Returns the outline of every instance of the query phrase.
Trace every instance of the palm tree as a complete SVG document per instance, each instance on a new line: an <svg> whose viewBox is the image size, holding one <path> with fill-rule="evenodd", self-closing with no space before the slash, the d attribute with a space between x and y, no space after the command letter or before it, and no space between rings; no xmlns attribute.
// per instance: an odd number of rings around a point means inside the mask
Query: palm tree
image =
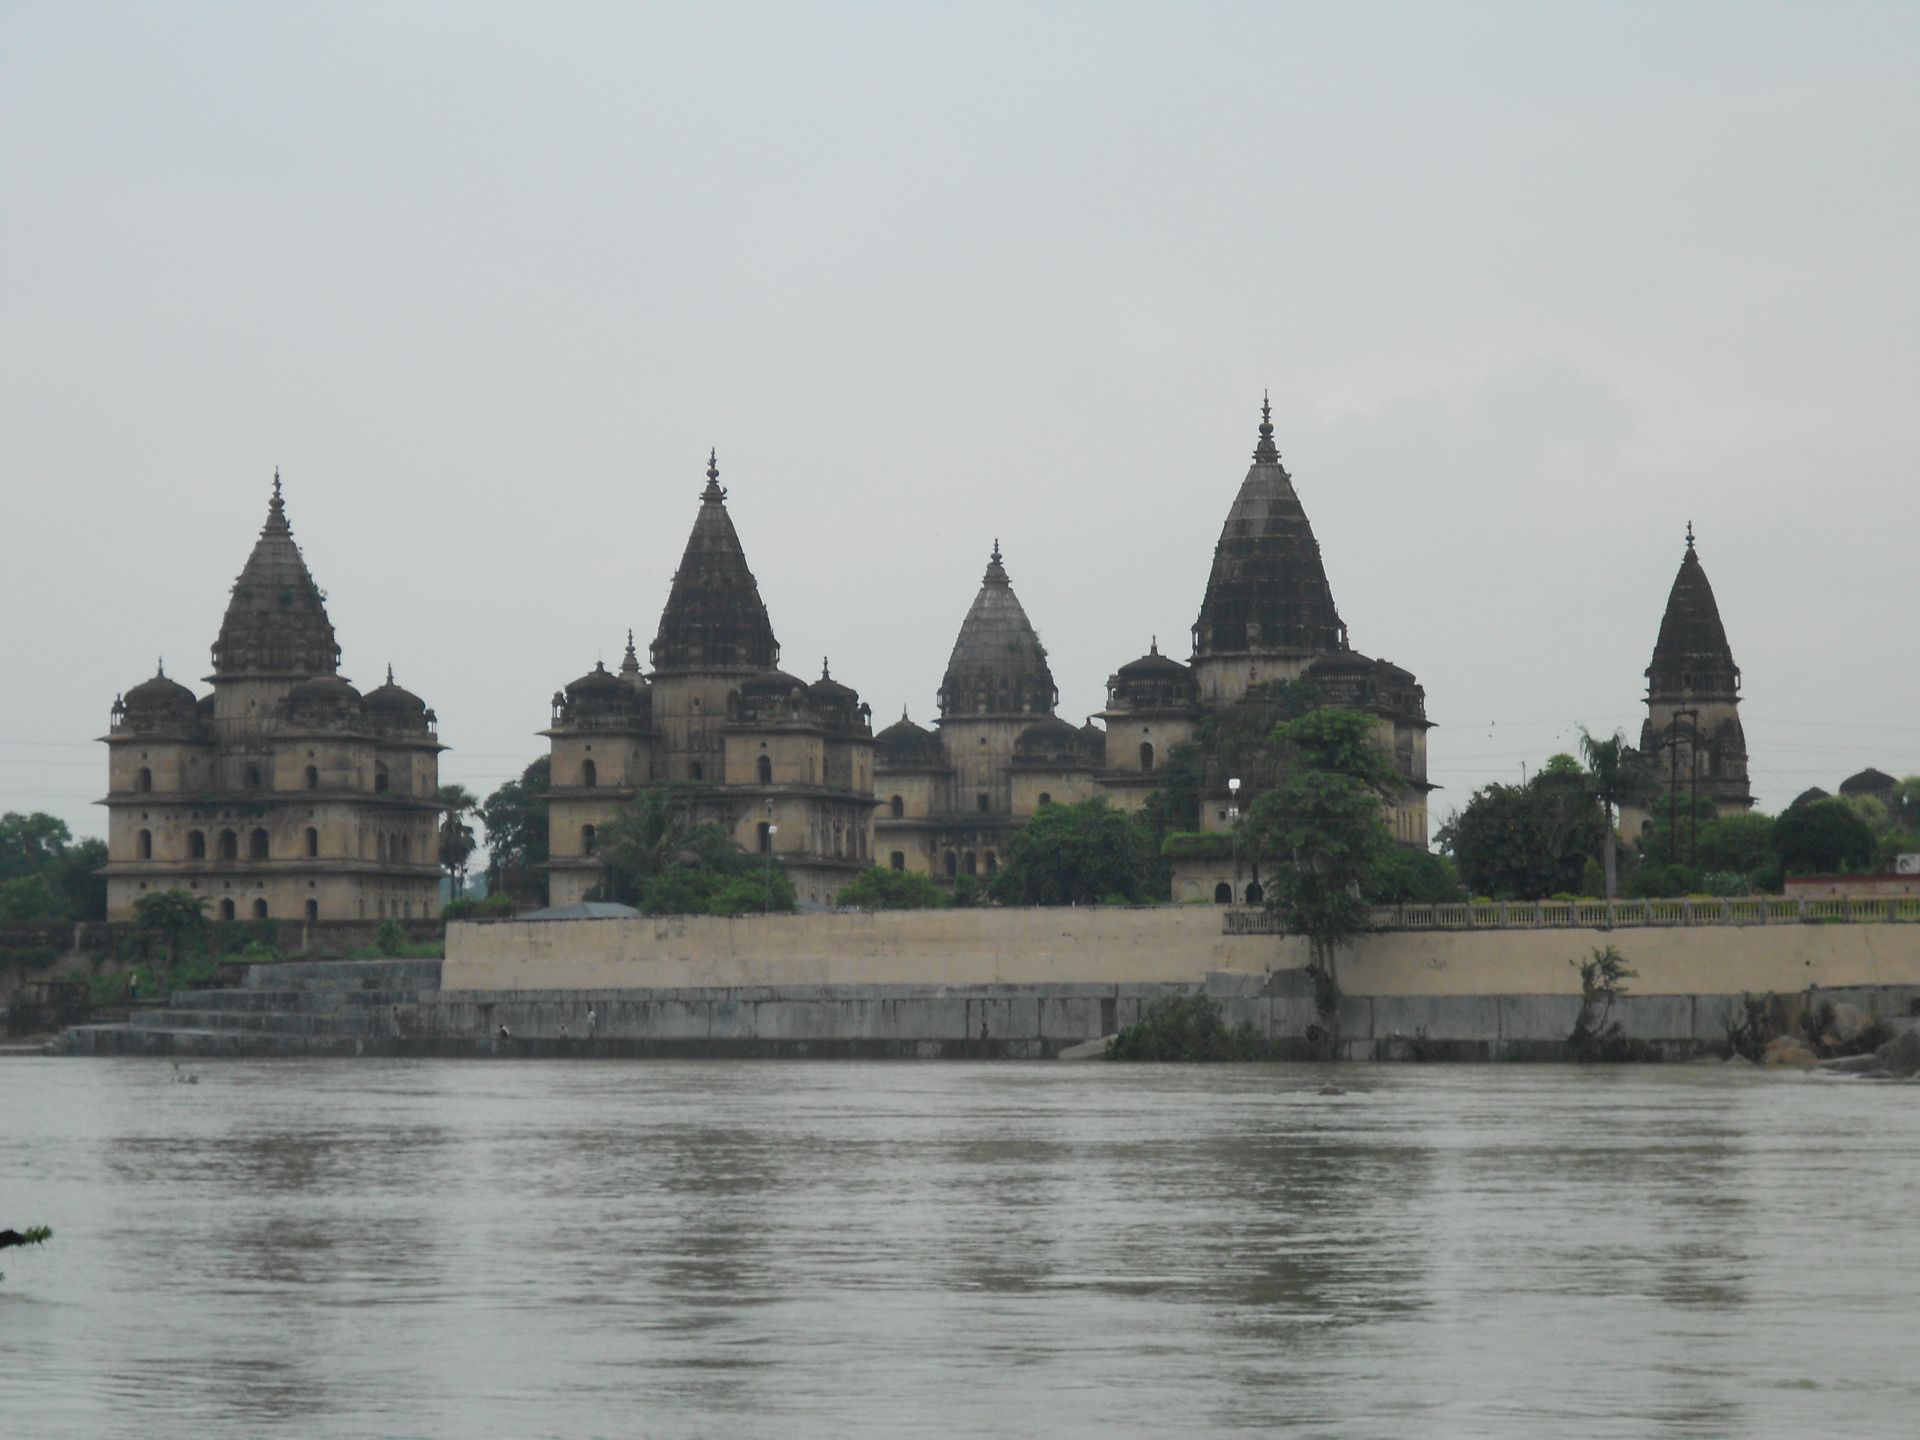
<svg viewBox="0 0 1920 1440"><path fill-rule="evenodd" d="M639 793L631 804L599 829L594 850L605 868L604 892L609 899L634 892L642 881L658 873L687 848L691 834L687 803L670 788L650 788Z"/></svg>
<svg viewBox="0 0 1920 1440"><path fill-rule="evenodd" d="M1610 904L1616 898L1617 852L1616 814L1619 806L1644 798L1649 792L1651 775L1640 753L1627 744L1624 734L1617 729L1609 739L1597 740L1582 726L1580 749L1595 791L1603 806L1606 824L1603 845L1605 897Z"/></svg>
<svg viewBox="0 0 1920 1440"><path fill-rule="evenodd" d="M458 784L446 784L438 789L438 800L444 814L439 833L439 863L450 874L452 898L459 899L463 896L465 874L476 847L474 831L465 821L466 816L477 813L480 803L468 788Z"/></svg>

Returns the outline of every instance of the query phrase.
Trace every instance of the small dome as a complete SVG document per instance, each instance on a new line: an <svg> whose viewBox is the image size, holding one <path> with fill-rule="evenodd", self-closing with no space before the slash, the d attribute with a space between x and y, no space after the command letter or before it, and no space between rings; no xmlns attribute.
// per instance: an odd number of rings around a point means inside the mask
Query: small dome
<svg viewBox="0 0 1920 1440"><path fill-rule="evenodd" d="M1191 674L1189 667L1157 651L1157 636L1147 654L1120 667L1118 675L1126 679L1161 680L1176 682L1184 682Z"/></svg>
<svg viewBox="0 0 1920 1440"><path fill-rule="evenodd" d="M1089 719L1079 730L1082 757L1088 763L1097 768L1104 766L1106 757L1106 731Z"/></svg>
<svg viewBox="0 0 1920 1440"><path fill-rule="evenodd" d="M358 690L338 674L323 674L298 683L288 692L287 701L294 704L360 704L363 698Z"/></svg>
<svg viewBox="0 0 1920 1440"><path fill-rule="evenodd" d="M1816 786L1803 791L1786 808L1791 809L1802 805L1832 798L1831 794L1820 787Z"/></svg>
<svg viewBox="0 0 1920 1440"><path fill-rule="evenodd" d="M1081 731L1069 722L1054 716L1039 721L1023 730L1014 742L1014 757L1017 764L1067 764L1076 766L1083 763Z"/></svg>
<svg viewBox="0 0 1920 1440"><path fill-rule="evenodd" d="M1842 781L1838 792L1845 797L1863 796L1884 799L1890 796L1898 783L1894 777L1871 766Z"/></svg>
<svg viewBox="0 0 1920 1440"><path fill-rule="evenodd" d="M190 689L166 676L161 669L155 676L128 690L123 698L127 710L159 711L179 708L190 709L196 705L196 698Z"/></svg>
<svg viewBox="0 0 1920 1440"><path fill-rule="evenodd" d="M743 682L739 688L739 693L744 697L763 701L771 699L785 701L796 689L804 693L809 689L806 682L788 673L775 669L756 674Z"/></svg>
<svg viewBox="0 0 1920 1440"><path fill-rule="evenodd" d="M596 662L595 669L564 686L567 696L575 699L587 696L619 694L628 688L617 676L606 670L603 662Z"/></svg>
<svg viewBox="0 0 1920 1440"><path fill-rule="evenodd" d="M860 703L858 693L852 688L832 679L826 660L823 659L822 677L807 687L808 697L820 706L833 708L854 708Z"/></svg>
<svg viewBox="0 0 1920 1440"><path fill-rule="evenodd" d="M942 746L935 734L911 721L903 710L902 718L874 736L875 749L882 762L895 766L943 762Z"/></svg>
<svg viewBox="0 0 1920 1440"><path fill-rule="evenodd" d="M395 683L392 669L389 665L386 682L367 694L365 700L369 710L414 715L423 715L427 707L421 698Z"/></svg>

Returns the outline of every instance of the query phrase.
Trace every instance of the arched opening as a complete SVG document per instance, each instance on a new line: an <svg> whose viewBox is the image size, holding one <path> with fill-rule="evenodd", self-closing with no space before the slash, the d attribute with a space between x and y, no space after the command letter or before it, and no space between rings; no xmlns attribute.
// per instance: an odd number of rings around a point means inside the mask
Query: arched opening
<svg viewBox="0 0 1920 1440"><path fill-rule="evenodd" d="M895 871L904 871L906 858L903 852L893 851L890 855L890 868Z"/></svg>
<svg viewBox="0 0 1920 1440"><path fill-rule="evenodd" d="M229 830L223 830L220 834L218 844L218 858L222 860L236 860L238 856L238 840L236 832Z"/></svg>
<svg viewBox="0 0 1920 1440"><path fill-rule="evenodd" d="M189 832L188 839L189 859L204 860L206 856L206 837L203 831L196 830Z"/></svg>
<svg viewBox="0 0 1920 1440"><path fill-rule="evenodd" d="M977 793L977 811L980 813L988 813L990 802L988 793Z"/></svg>
<svg viewBox="0 0 1920 1440"><path fill-rule="evenodd" d="M997 855L994 851L987 851L985 858L985 873L990 877L996 873L998 864Z"/></svg>
<svg viewBox="0 0 1920 1440"><path fill-rule="evenodd" d="M958 871L958 858L954 851L949 851L944 854L946 875L950 878L956 877Z"/></svg>
<svg viewBox="0 0 1920 1440"><path fill-rule="evenodd" d="M582 854L590 856L595 854L597 847L597 829L593 824L582 825Z"/></svg>
<svg viewBox="0 0 1920 1440"><path fill-rule="evenodd" d="M773 827L770 823L762 821L757 825L758 851L764 854L771 853L773 846Z"/></svg>
<svg viewBox="0 0 1920 1440"><path fill-rule="evenodd" d="M1041 792L1038 797L1038 805L1043 807L1052 804L1052 798L1049 792Z"/></svg>
<svg viewBox="0 0 1920 1440"><path fill-rule="evenodd" d="M693 761L690 765L690 778L694 781L698 782L703 780L704 776L702 762L698 761Z"/></svg>
<svg viewBox="0 0 1920 1440"><path fill-rule="evenodd" d="M390 788L390 777L387 765L383 762L376 762L375 779L375 793L387 793Z"/></svg>
<svg viewBox="0 0 1920 1440"><path fill-rule="evenodd" d="M1154 748L1151 742L1142 742L1139 747L1139 768L1143 773L1150 772L1154 769Z"/></svg>
<svg viewBox="0 0 1920 1440"><path fill-rule="evenodd" d="M135 789L141 792L150 792L152 788L152 772L150 768L143 766L137 771Z"/></svg>
<svg viewBox="0 0 1920 1440"><path fill-rule="evenodd" d="M250 790L257 790L262 788L262 773L260 767L256 764L250 764L245 767L243 779L243 788Z"/></svg>
<svg viewBox="0 0 1920 1440"><path fill-rule="evenodd" d="M1251 881L1246 888L1245 901L1249 906L1263 903L1264 897L1263 889L1258 881Z"/></svg>
<svg viewBox="0 0 1920 1440"><path fill-rule="evenodd" d="M137 857L142 860L151 860L153 852L151 830L143 829L137 833Z"/></svg>
<svg viewBox="0 0 1920 1440"><path fill-rule="evenodd" d="M1228 905L1232 904L1232 887L1228 882L1222 881L1216 885L1213 896L1215 904Z"/></svg>
<svg viewBox="0 0 1920 1440"><path fill-rule="evenodd" d="M593 788L597 786L597 766L593 759L589 758L583 760L581 767L581 785L585 788Z"/></svg>
<svg viewBox="0 0 1920 1440"><path fill-rule="evenodd" d="M773 767L770 757L764 754L757 757L757 780L760 785L767 786L773 784Z"/></svg>
<svg viewBox="0 0 1920 1440"><path fill-rule="evenodd" d="M977 853L970 849L964 852L962 859L962 872L967 875L974 876L978 873Z"/></svg>
<svg viewBox="0 0 1920 1440"><path fill-rule="evenodd" d="M319 772L316 766L306 766L304 775L305 788L311 791L319 789Z"/></svg>
<svg viewBox="0 0 1920 1440"><path fill-rule="evenodd" d="M385 864L388 859L389 850L388 837L383 831L376 836L376 856L378 863Z"/></svg>
<svg viewBox="0 0 1920 1440"><path fill-rule="evenodd" d="M263 898L258 898L253 901L252 908L252 915L255 920L262 920L268 918L268 902Z"/></svg>
<svg viewBox="0 0 1920 1440"><path fill-rule="evenodd" d="M308 827L305 832L305 852L308 858L317 858L319 854L319 834L316 828Z"/></svg>
<svg viewBox="0 0 1920 1440"><path fill-rule="evenodd" d="M219 918L224 921L233 921L236 917L236 911L233 899L227 898L220 901L219 910Z"/></svg>
<svg viewBox="0 0 1920 1440"><path fill-rule="evenodd" d="M316 922L319 918L319 908L317 900L309 899L305 903L305 919L309 922Z"/></svg>
<svg viewBox="0 0 1920 1440"><path fill-rule="evenodd" d="M889 800L891 818L898 819L904 818L905 808L903 797L896 794Z"/></svg>
<svg viewBox="0 0 1920 1440"><path fill-rule="evenodd" d="M256 828L250 832L248 852L250 859L261 860L267 859L269 855L269 838L267 830L263 828Z"/></svg>

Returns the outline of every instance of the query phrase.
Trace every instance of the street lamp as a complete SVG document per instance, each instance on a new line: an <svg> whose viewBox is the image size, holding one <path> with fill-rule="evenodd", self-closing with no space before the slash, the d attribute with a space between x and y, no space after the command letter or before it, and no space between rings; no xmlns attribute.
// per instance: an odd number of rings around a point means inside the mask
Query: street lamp
<svg viewBox="0 0 1920 1440"><path fill-rule="evenodd" d="M763 915L770 914L771 868L774 846L774 838L778 832L777 824L769 822L764 829L767 837L765 851L766 856L765 885L763 904Z"/></svg>
<svg viewBox="0 0 1920 1440"><path fill-rule="evenodd" d="M1227 815L1230 825L1237 827L1240 813L1237 802L1241 783L1240 778L1234 777L1228 780L1230 799ZM1237 902L1240 897L1240 852L1238 838L1234 837L1233 848L1235 864L1235 877L1232 889L1233 900Z"/></svg>

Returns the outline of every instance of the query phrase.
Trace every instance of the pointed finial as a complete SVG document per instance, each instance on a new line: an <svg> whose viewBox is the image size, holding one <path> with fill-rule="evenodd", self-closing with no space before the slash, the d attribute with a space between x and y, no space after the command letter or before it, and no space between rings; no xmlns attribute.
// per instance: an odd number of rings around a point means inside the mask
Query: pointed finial
<svg viewBox="0 0 1920 1440"><path fill-rule="evenodd" d="M1688 551L1691 552L1695 549L1695 539L1694 532L1691 520L1688 520L1686 530L1686 543Z"/></svg>
<svg viewBox="0 0 1920 1440"><path fill-rule="evenodd" d="M910 718L909 713L909 706L903 701L902 714L901 718L902 722L908 722Z"/></svg>
<svg viewBox="0 0 1920 1440"><path fill-rule="evenodd" d="M709 502L724 500L726 492L718 483L719 472L717 466L717 447L710 448L709 464L706 472L707 484L702 494L702 499Z"/></svg>
<svg viewBox="0 0 1920 1440"><path fill-rule="evenodd" d="M394 684L394 670L393 665L389 662L386 675L386 683L390 686Z"/></svg>
<svg viewBox="0 0 1920 1440"><path fill-rule="evenodd" d="M1007 584L1007 575L1002 563L1003 557L999 541L996 537L987 567L983 579L983 583Z"/></svg>
<svg viewBox="0 0 1920 1440"><path fill-rule="evenodd" d="M281 477L279 468L276 464L273 483L273 493L275 501L280 501L282 493Z"/></svg>
<svg viewBox="0 0 1920 1440"><path fill-rule="evenodd" d="M1259 427L1259 439L1253 458L1259 463L1278 463L1279 455L1273 439L1273 427L1271 421L1271 410L1269 393L1263 390L1262 421Z"/></svg>
<svg viewBox="0 0 1920 1440"><path fill-rule="evenodd" d="M1157 634L1153 634L1150 645L1150 655L1158 655L1157 642Z"/></svg>
<svg viewBox="0 0 1920 1440"><path fill-rule="evenodd" d="M821 679L826 680L831 679L830 674L828 658L823 655L822 668L822 674Z"/></svg>
<svg viewBox="0 0 1920 1440"><path fill-rule="evenodd" d="M156 672L159 677L164 677L164 661L163 657L158 657L156 664Z"/></svg>
<svg viewBox="0 0 1920 1440"><path fill-rule="evenodd" d="M998 563L1002 560L1002 556L999 539L996 537L994 541L991 556L993 562Z"/></svg>

